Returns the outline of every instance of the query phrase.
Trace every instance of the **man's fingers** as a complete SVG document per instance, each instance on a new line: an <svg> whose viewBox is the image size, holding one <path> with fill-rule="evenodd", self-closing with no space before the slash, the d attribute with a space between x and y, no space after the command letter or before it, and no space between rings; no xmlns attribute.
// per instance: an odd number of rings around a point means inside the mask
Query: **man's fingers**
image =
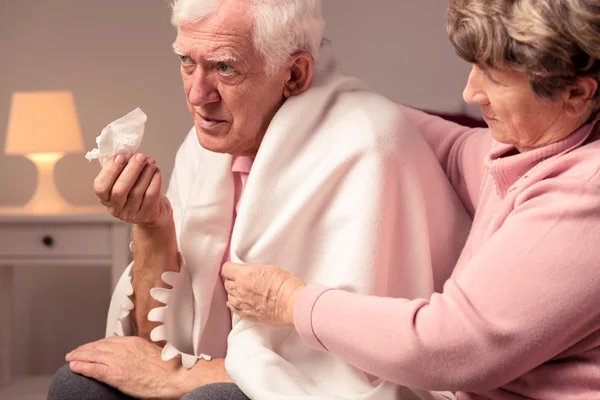
<svg viewBox="0 0 600 400"><path fill-rule="evenodd" d="M123 170L114 184L110 193L110 203L111 205L110 210L113 215L118 216L125 204L132 188L137 181L147 162L146 157L142 154L137 154L131 158Z"/></svg>
<svg viewBox="0 0 600 400"><path fill-rule="evenodd" d="M70 357L75 353L92 352L117 353L116 354L120 352L125 341L128 337L108 337L89 343L80 346L75 349L67 355L67 360L65 361L70 361Z"/></svg>
<svg viewBox="0 0 600 400"><path fill-rule="evenodd" d="M98 350L82 350L78 351L75 351L69 354L66 358L66 362L79 362L94 363L106 365L110 365L110 354L106 352Z"/></svg>
<svg viewBox="0 0 600 400"><path fill-rule="evenodd" d="M156 200L160 197L162 188L162 171L157 167L154 172L151 180L146 191L146 197L150 199L154 199Z"/></svg>
<svg viewBox="0 0 600 400"><path fill-rule="evenodd" d="M80 351L94 350L97 349L99 344L100 344L107 340L108 339L101 339L96 341L85 344L79 346L71 352Z"/></svg>
<svg viewBox="0 0 600 400"><path fill-rule="evenodd" d="M107 343L124 344L128 342L133 341L139 338L138 336L109 336L98 341L95 343Z"/></svg>
<svg viewBox="0 0 600 400"><path fill-rule="evenodd" d="M134 218L140 208L146 192L153 178L156 168L156 164L154 159L149 158L137 180L130 191L123 208L123 213L130 218Z"/></svg>
<svg viewBox="0 0 600 400"><path fill-rule="evenodd" d="M93 182L94 191L97 197L104 203L108 202L110 199L110 194L113 186L125 166L126 160L124 156L120 154L118 154L107 162Z"/></svg>
<svg viewBox="0 0 600 400"><path fill-rule="evenodd" d="M70 369L74 372L97 380L106 383L108 376L109 369L107 365L101 364L76 361L69 364Z"/></svg>
<svg viewBox="0 0 600 400"><path fill-rule="evenodd" d="M140 219L145 220L155 217L154 213L157 213L156 208L160 199L162 187L162 173L160 168L156 167L154 171L149 184L143 196L139 209Z"/></svg>

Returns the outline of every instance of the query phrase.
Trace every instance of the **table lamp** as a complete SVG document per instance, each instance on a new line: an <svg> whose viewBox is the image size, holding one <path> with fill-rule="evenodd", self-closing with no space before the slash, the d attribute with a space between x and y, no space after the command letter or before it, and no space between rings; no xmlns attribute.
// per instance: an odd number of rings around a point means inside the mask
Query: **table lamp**
<svg viewBox="0 0 600 400"><path fill-rule="evenodd" d="M84 146L72 92L15 92L12 97L5 147L5 154L12 155L23 155L30 159L37 167L38 177L37 185L33 197L24 207L28 210L35 212L59 212L72 207L62 197L55 186L54 175L54 169L57 161L63 157L65 153L84 152Z"/></svg>

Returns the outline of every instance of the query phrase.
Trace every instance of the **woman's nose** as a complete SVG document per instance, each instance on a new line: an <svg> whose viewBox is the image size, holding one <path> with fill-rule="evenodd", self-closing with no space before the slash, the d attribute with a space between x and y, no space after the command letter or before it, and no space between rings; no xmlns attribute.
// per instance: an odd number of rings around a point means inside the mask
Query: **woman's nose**
<svg viewBox="0 0 600 400"><path fill-rule="evenodd" d="M473 66L463 93L463 98L467 104L480 104L482 105L490 103L488 97L482 86L483 73L475 66Z"/></svg>

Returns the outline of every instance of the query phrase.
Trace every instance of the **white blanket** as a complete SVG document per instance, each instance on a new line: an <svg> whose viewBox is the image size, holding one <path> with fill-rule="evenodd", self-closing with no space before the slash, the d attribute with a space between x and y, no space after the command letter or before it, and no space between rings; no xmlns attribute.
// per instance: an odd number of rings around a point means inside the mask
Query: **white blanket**
<svg viewBox="0 0 600 400"><path fill-rule="evenodd" d="M220 276L221 263L230 239L230 259L236 262L277 265L304 280L363 294L406 298L429 297L449 276L465 240L470 221L429 147L395 104L371 92L358 80L344 76L332 57L323 54L310 90L288 100L276 115L269 127L253 165L235 222L233 218L234 199L231 156L209 152L199 147L193 129L178 154L168 194L174 206L177 230L183 262L179 273L167 273L162 277L173 289L153 289L152 296L168 305L151 312L150 319L165 323L153 332L153 340L167 339L168 344L162 353L165 360L181 354L185 365L189 367L201 356L226 357L226 369L231 378L250 398L259 400L344 399L378 400L435 398L435 394L408 389L371 377L332 354L315 350L304 343L294 329L260 326L230 315L225 305L226 296ZM117 287L111 306L107 334L132 335L128 312L132 305L126 298L130 290L128 269Z"/></svg>

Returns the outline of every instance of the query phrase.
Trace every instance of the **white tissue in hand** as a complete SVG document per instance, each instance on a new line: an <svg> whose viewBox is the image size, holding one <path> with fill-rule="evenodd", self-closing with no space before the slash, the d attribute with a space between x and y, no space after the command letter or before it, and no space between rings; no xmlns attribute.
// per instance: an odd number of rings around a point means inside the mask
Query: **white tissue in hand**
<svg viewBox="0 0 600 400"><path fill-rule="evenodd" d="M94 159L98 159L102 167L103 167L107 160L117 154L123 154L127 160L133 156L140 146L143 139L147 116L141 109L137 108L125 116L109 124L96 139L97 147L85 155L85 158L90 161Z"/></svg>

